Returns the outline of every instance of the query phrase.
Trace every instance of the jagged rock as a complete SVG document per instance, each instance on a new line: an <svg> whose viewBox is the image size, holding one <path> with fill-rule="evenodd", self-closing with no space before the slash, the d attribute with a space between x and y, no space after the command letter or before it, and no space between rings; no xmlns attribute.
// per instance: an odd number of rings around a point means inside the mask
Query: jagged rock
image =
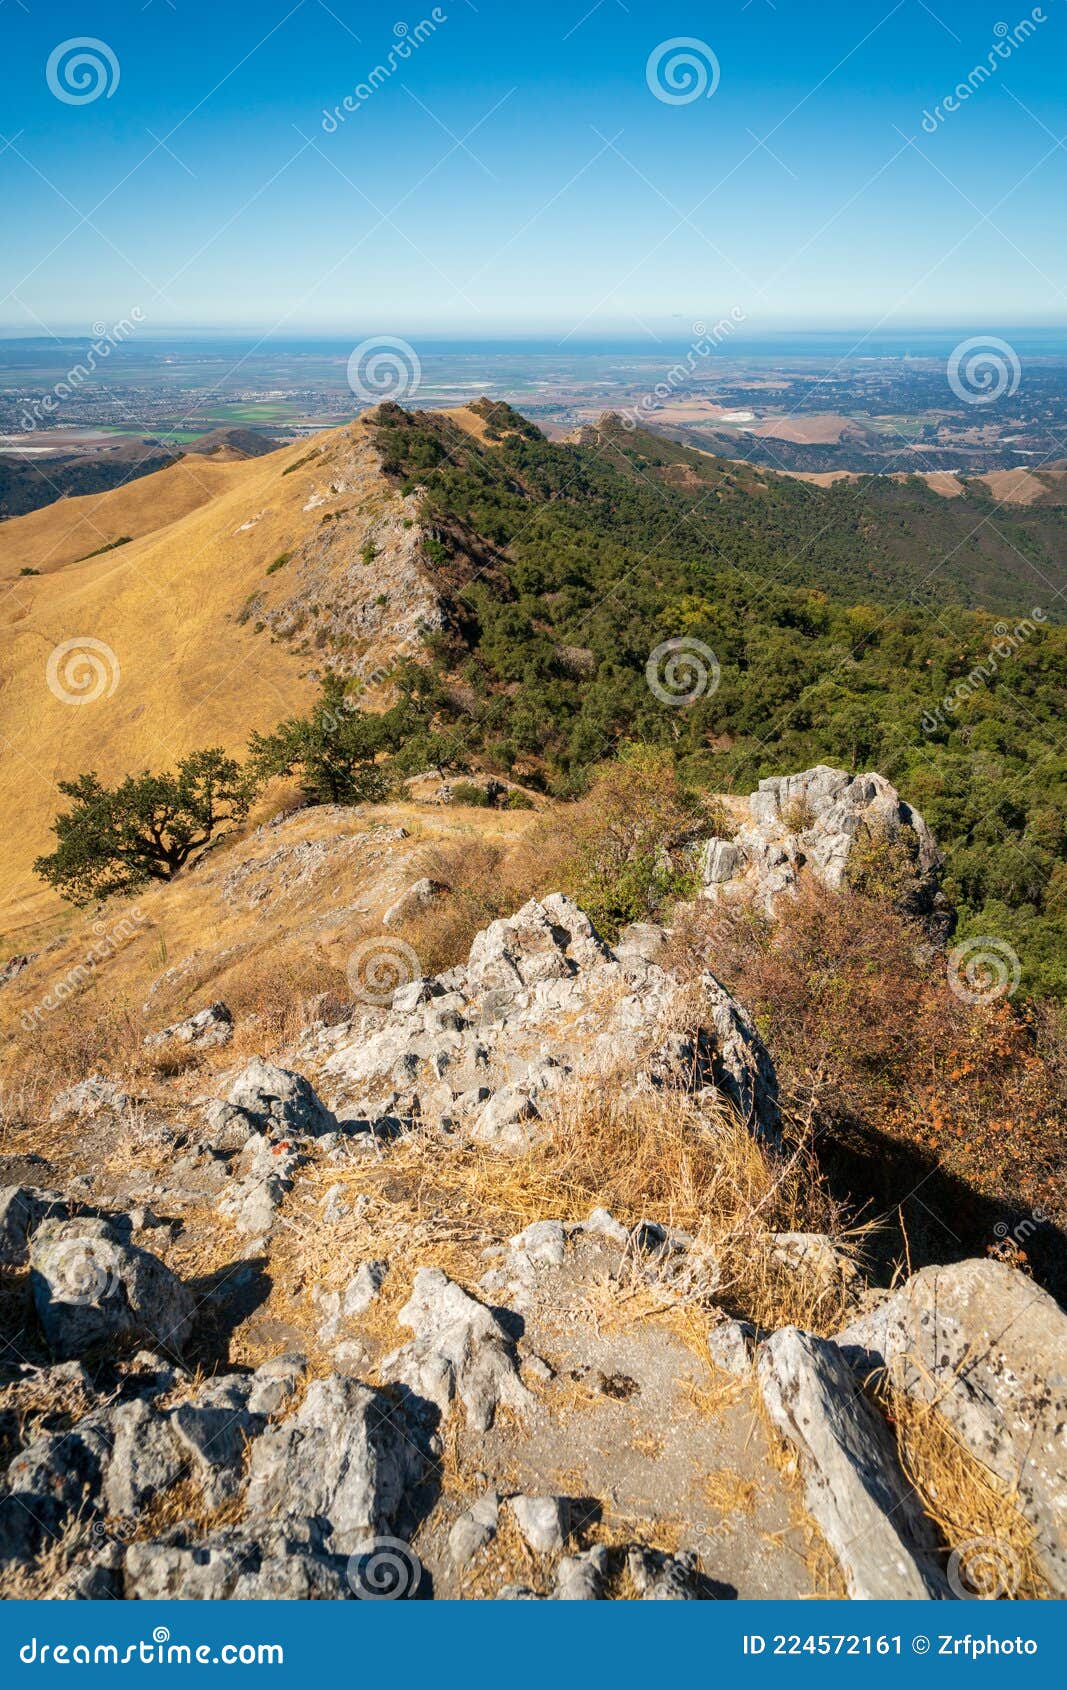
<svg viewBox="0 0 1067 1690"><path fill-rule="evenodd" d="M558 1221L533 1222L509 1240L510 1247L508 1264L513 1270L525 1272L539 1264L555 1267L561 1266L565 1260L567 1236L563 1224Z"/></svg>
<svg viewBox="0 0 1067 1690"><path fill-rule="evenodd" d="M383 1365L383 1375L402 1382L437 1406L443 1417L449 1413L456 1397L463 1403L470 1426L482 1432L491 1426L499 1403L523 1415L533 1400L520 1378L514 1346L493 1310L475 1300L437 1268L420 1268L415 1276L412 1297L400 1312L399 1322L415 1331L415 1340L392 1354Z"/></svg>
<svg viewBox="0 0 1067 1690"><path fill-rule="evenodd" d="M252 1136L262 1131L260 1118L243 1109L219 1099L211 1099L204 1106L203 1114L208 1137L207 1142L212 1152L222 1156L231 1156L239 1152Z"/></svg>
<svg viewBox="0 0 1067 1690"><path fill-rule="evenodd" d="M341 1309L344 1316L350 1318L363 1314L378 1297L389 1270L388 1262L382 1259L363 1261L345 1288L342 1297Z"/></svg>
<svg viewBox="0 0 1067 1690"><path fill-rule="evenodd" d="M250 1406L253 1395L262 1383L259 1373L252 1376L233 1375L209 1380L192 1395L169 1409L166 1419L183 1460L200 1483L206 1504L212 1508L237 1492L242 1476L246 1443L261 1433L267 1421L262 1407L255 1413ZM256 1399L262 1404L264 1393L259 1392Z"/></svg>
<svg viewBox="0 0 1067 1690"><path fill-rule="evenodd" d="M117 1405L111 1412L109 1420L112 1448L102 1489L107 1514L120 1516L137 1514L152 1497L170 1487L182 1473L184 1462L167 1419L156 1414L144 1399Z"/></svg>
<svg viewBox="0 0 1067 1690"><path fill-rule="evenodd" d="M560 893L526 903L513 917L493 923L472 942L468 963L436 978L412 981L397 990L389 1008L337 1039L336 1032L320 1035L324 1078L343 1088L334 1104L340 1114L369 1122L388 1116L408 1125L460 1127L477 1140L507 1152L523 1151L548 1131L557 1095L569 1082L596 1081L620 1069L635 1090L658 1087L725 1096L740 1109L760 1137L777 1140L778 1118L774 1070L758 1036L739 1007L712 974L704 975L698 998L656 963L647 961L640 943L614 951L599 938L584 912Z"/></svg>
<svg viewBox="0 0 1067 1690"><path fill-rule="evenodd" d="M494 922L473 940L466 971L469 991L480 992L496 988L508 991L550 980L572 978L581 970L613 959L611 951L600 939L585 913L562 894L553 894L540 901L531 900L512 917Z"/></svg>
<svg viewBox="0 0 1067 1690"><path fill-rule="evenodd" d="M621 931L614 947L615 956L621 960L633 959L654 963L668 942L668 932L664 927L650 923L636 922L630 924Z"/></svg>
<svg viewBox="0 0 1067 1690"><path fill-rule="evenodd" d="M520 1532L531 1549L540 1554L556 1553L564 1547L569 1528L569 1506L566 1499L554 1496L531 1496L521 1495L510 1498L510 1508Z"/></svg>
<svg viewBox="0 0 1067 1690"><path fill-rule="evenodd" d="M247 1112L262 1133L275 1137L284 1137L289 1134L317 1136L336 1129L335 1116L323 1104L307 1079L300 1075L269 1063L257 1056L252 1059L234 1083L227 1098L228 1104Z"/></svg>
<svg viewBox="0 0 1067 1690"><path fill-rule="evenodd" d="M71 1118L91 1117L106 1110L117 1114L125 1110L131 1100L118 1084L97 1072L55 1096L49 1114L50 1121L58 1123Z"/></svg>
<svg viewBox="0 0 1067 1690"><path fill-rule="evenodd" d="M540 1120L540 1113L528 1088L506 1084L488 1101L480 1112L472 1136L479 1142L489 1144L500 1150L522 1152L535 1144L541 1135L534 1124Z"/></svg>
<svg viewBox="0 0 1067 1690"><path fill-rule="evenodd" d="M225 1045L233 1036L232 1014L224 1002L218 1001L182 1021L146 1036L143 1042L145 1047L150 1049L161 1048L173 1043L203 1049Z"/></svg>
<svg viewBox="0 0 1067 1690"><path fill-rule="evenodd" d="M148 1601L181 1598L187 1600L325 1600L351 1598L344 1557L323 1552L314 1521L292 1517L282 1524L260 1523L253 1529L232 1526L200 1540L184 1525L153 1541L131 1543L126 1551L124 1582L125 1598Z"/></svg>
<svg viewBox="0 0 1067 1690"><path fill-rule="evenodd" d="M1019 1271L992 1260L972 1260L944 1267L925 1267L878 1307L852 1323L835 1341L856 1367L886 1368L891 1383L919 1400L931 1403L962 1443L1018 1496L1020 1508L1035 1530L1037 1552L1054 1595L1067 1597L1067 1315L1050 1296Z"/></svg>
<svg viewBox="0 0 1067 1690"><path fill-rule="evenodd" d="M676 1556L648 1549L643 1546L632 1546L628 1553L627 1567L639 1598L643 1600L695 1600L701 1597L701 1584L698 1559L695 1550L682 1550Z"/></svg>
<svg viewBox="0 0 1067 1690"><path fill-rule="evenodd" d="M568 1601L602 1599L608 1573L608 1554L604 1545L597 1545L579 1554L562 1558L557 1568L553 1599Z"/></svg>
<svg viewBox="0 0 1067 1690"><path fill-rule="evenodd" d="M274 1223L275 1215L285 1196L292 1189L294 1172L306 1159L304 1153L284 1140L273 1141L256 1132L245 1142L237 1162L238 1180L222 1194L217 1205L220 1213L229 1216L238 1232L248 1237L265 1238Z"/></svg>
<svg viewBox="0 0 1067 1690"><path fill-rule="evenodd" d="M329 1523L331 1551L351 1555L366 1538L387 1532L408 1488L421 1476L423 1458L401 1424L396 1407L382 1393L337 1373L312 1381L298 1410L288 1420L269 1426L253 1445L245 1510L248 1521L283 1517L294 1507Z"/></svg>
<svg viewBox="0 0 1067 1690"><path fill-rule="evenodd" d="M59 1193L24 1185L13 1185L0 1190L0 1265L7 1267L23 1266L28 1257L30 1241L42 1222L50 1218L69 1219L69 1207Z"/></svg>
<svg viewBox="0 0 1067 1690"><path fill-rule="evenodd" d="M805 1489L806 1505L838 1561L851 1599L916 1599L945 1596L948 1589L935 1561L937 1539L901 1469L888 1428L857 1386L846 1360L833 1344L787 1326L765 1342L758 1353L757 1374L765 1406L778 1430L797 1448Z"/></svg>
<svg viewBox="0 0 1067 1690"><path fill-rule="evenodd" d="M306 1371L306 1361L303 1356L291 1353L282 1353L261 1364L253 1376L247 1407L250 1414L268 1416L276 1414L295 1394L299 1381Z"/></svg>
<svg viewBox="0 0 1067 1690"><path fill-rule="evenodd" d="M518 1600L532 1600L537 1601L544 1600L543 1596L528 1586L517 1583L507 1583L496 1594L496 1599L501 1601Z"/></svg>
<svg viewBox="0 0 1067 1690"><path fill-rule="evenodd" d="M745 1320L727 1319L709 1328L707 1339L708 1350L712 1361L717 1368L738 1377L748 1377L752 1372L757 1344L764 1335L754 1324Z"/></svg>
<svg viewBox="0 0 1067 1690"><path fill-rule="evenodd" d="M107 1413L103 1408L83 1418L71 1430L42 1433L11 1461L5 1479L4 1494L0 1500L0 1560L31 1561L46 1545L60 1537L70 1516L87 1517L98 1511L102 1479L112 1450Z"/></svg>
<svg viewBox="0 0 1067 1690"><path fill-rule="evenodd" d="M244 1236L262 1238L269 1232L274 1222L275 1214L292 1182L274 1174L261 1178L253 1178L241 1183L235 1190L224 1195L218 1205L220 1212L230 1217L236 1230Z"/></svg>
<svg viewBox="0 0 1067 1690"><path fill-rule="evenodd" d="M489 1492L474 1503L454 1524L449 1535L449 1554L455 1566L460 1569L466 1566L474 1556L495 1537L498 1527L500 1497L494 1492Z"/></svg>
<svg viewBox="0 0 1067 1690"><path fill-rule="evenodd" d="M406 889L386 911L382 918L382 925L387 928L401 925L425 911L435 901L450 891L447 886L430 878L421 878Z"/></svg>
<svg viewBox="0 0 1067 1690"><path fill-rule="evenodd" d="M96 1344L134 1341L155 1343L171 1354L181 1354L193 1326L194 1299L180 1280L156 1256L122 1241L107 1221L84 1218L76 1220L43 1222L33 1238L31 1250L31 1284L36 1312L50 1350L60 1359L74 1358Z"/></svg>
<svg viewBox="0 0 1067 1690"><path fill-rule="evenodd" d="M844 884L851 854L860 839L886 839L903 845L911 858L913 884L903 901L912 913L929 914L934 908L944 861L924 820L881 775L870 773L855 775L821 765L796 774L765 779L747 801L748 816L732 838L708 840L700 860L707 895L716 898L749 895L772 914L781 895L795 892L803 873L834 891Z"/></svg>

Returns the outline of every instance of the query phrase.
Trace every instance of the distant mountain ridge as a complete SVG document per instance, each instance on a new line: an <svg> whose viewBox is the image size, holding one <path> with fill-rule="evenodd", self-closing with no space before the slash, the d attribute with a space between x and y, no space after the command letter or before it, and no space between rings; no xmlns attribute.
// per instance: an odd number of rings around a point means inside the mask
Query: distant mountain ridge
<svg viewBox="0 0 1067 1690"><path fill-rule="evenodd" d="M187 454L223 456L231 460L256 457L277 449L277 443L261 433L240 427L214 429L179 449L151 436L89 451L72 450L44 460L25 458L14 452L0 452L0 519L23 515L46 506L58 499L104 492L171 465ZM47 435L40 436L40 443L47 446Z"/></svg>

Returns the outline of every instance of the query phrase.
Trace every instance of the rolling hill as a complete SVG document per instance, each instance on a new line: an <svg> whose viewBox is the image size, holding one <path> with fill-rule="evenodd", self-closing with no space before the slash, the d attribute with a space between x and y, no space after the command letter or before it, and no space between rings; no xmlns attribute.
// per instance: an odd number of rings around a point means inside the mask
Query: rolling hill
<svg viewBox="0 0 1067 1690"><path fill-rule="evenodd" d="M31 873L61 802L55 784L93 768L105 782L216 743L231 752L309 703L326 669L348 677L371 709L390 695L390 672L400 659L417 659L440 744L457 767L499 774L562 799L581 791L593 766L629 739L669 747L688 780L715 791L748 791L763 775L822 762L879 769L921 806L950 850L949 887L966 921L988 921L1024 949L1031 977L1059 990L1063 968L1056 958L1067 850L1057 797L1067 778L1057 730L1063 714L1062 509L1001 506L970 488L949 500L918 481L815 486L679 446L608 416L567 442L551 442L510 408L481 401L447 414L382 406L348 426L252 460L192 457L119 490L50 507L0 526L3 576L0 798L9 821L0 903L10 949L24 949L59 908ZM704 683L682 710L650 684L649 664L678 644L702 652Z"/></svg>

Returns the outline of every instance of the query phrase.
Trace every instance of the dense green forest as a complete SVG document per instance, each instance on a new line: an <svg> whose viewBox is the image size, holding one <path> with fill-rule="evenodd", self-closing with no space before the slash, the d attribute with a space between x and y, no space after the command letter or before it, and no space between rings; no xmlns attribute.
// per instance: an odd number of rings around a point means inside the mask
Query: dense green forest
<svg viewBox="0 0 1067 1690"><path fill-rule="evenodd" d="M941 499L920 483L865 481L823 490L706 456L609 421L574 444L551 444L514 411L482 402L490 440L483 445L442 415L381 407L378 437L388 472L403 486L424 489L428 563L453 607L452 627L432 642L432 710L454 752L562 796L580 793L591 769L627 740L670 746L685 778L705 789L744 792L763 776L823 762L884 773L925 815L948 854L947 891L959 910L961 933L994 934L1018 950L1028 987L1067 996L1067 752L1063 749L1067 630L1061 624L1063 512L996 509L988 498ZM690 704L663 703L645 678L650 652L671 639L698 642L716 655L718 674Z"/></svg>

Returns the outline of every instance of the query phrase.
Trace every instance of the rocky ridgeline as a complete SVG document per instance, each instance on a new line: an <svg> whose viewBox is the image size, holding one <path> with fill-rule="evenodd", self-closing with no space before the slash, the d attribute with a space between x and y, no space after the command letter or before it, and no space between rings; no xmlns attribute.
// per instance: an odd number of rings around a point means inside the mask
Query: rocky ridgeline
<svg viewBox="0 0 1067 1690"><path fill-rule="evenodd" d="M340 1598L369 1593L461 1594L498 1541L517 1534L538 1574L478 1592L516 1599L596 1599L625 1588L642 1599L688 1599L737 1593L720 1575L721 1536L668 1552L636 1536L587 1541L601 1504L508 1481L520 1450L541 1475L577 1454L589 1408L560 1421L553 1394L589 1376L610 1413L634 1415L606 1435L618 1467L603 1475L604 1496L625 1516L635 1454L649 1439L665 1487L684 1452L683 1496L697 1493L718 1433L662 1396L683 1356L648 1322L606 1338L591 1310L613 1285L656 1282L704 1313L713 1372L758 1399L794 1455L808 1511L853 1597L955 1599L969 1586L901 1467L893 1435L866 1383L876 1377L937 1412L961 1444L1015 1494L1050 1592L1067 1596L1067 1316L1023 1274L991 1260L924 1269L891 1292L874 1287L820 1235L770 1234L765 1245L789 1272L846 1281L853 1318L832 1340L793 1327L761 1331L718 1308L714 1250L654 1217L628 1228L602 1208L581 1219L536 1221L491 1253L475 1290L433 1265L417 1267L388 1348L372 1359L362 1322L380 1306L397 1237L383 1234L376 1254L344 1262L341 1286L311 1285L318 1358L286 1346L259 1367L200 1372L198 1338L243 1280L209 1290L183 1280L164 1259L180 1230L209 1218L271 1264L304 1172L340 1170L414 1133L479 1145L505 1159L536 1145L576 1086L682 1093L712 1131L728 1109L740 1113L771 1158L781 1155L774 1066L744 1012L710 973L686 988L662 965L664 931L640 925L609 947L570 899L554 894L479 933L464 966L411 982L306 1037L292 1068L254 1059L232 1075L224 1098L202 1099L183 1123L157 1125L167 1164L148 1205L106 1200L88 1179L62 1191L22 1183L0 1192L0 1264L8 1290L10 1358L35 1350L50 1362L7 1361L0 1419L0 1573L13 1586L54 1566L49 1595L85 1598ZM821 769L760 786L735 837L707 846L708 885L776 901L808 873L839 887L853 846L874 817L891 839L904 837L932 903L940 863L925 824L880 779ZM107 1077L93 1074L54 1100L53 1121L87 1131L128 1119L139 1103ZM216 1004L152 1037L155 1046L224 1047L234 1031L226 1005ZM466 1455L460 1496L439 1484L450 1422ZM339 1183L319 1201L317 1229L343 1229L352 1210Z"/></svg>
<svg viewBox="0 0 1067 1690"><path fill-rule="evenodd" d="M695 997L652 959L665 934L651 925L632 928L614 950L600 939L585 913L561 893L530 901L511 918L494 922L475 938L467 963L433 978L412 981L393 993L387 1011L367 1010L307 1042L306 1055L321 1060L321 1076L340 1120L402 1129L417 1122L468 1131L475 1140L503 1152L523 1150L536 1141L557 1094L578 1082L612 1081L628 1089L669 1085L706 1100L726 1099L748 1119L758 1137L777 1136L776 1084L770 1058L742 1010L712 974L704 974ZM392 961L388 951L367 963Z"/></svg>
<svg viewBox="0 0 1067 1690"><path fill-rule="evenodd" d="M939 889L943 860L926 822L882 776L872 772L851 777L847 772L821 765L798 774L764 779L743 804L740 823L730 838L712 838L703 850L702 866L706 895L717 901L752 899L770 915L782 895L795 894L805 874L835 892L844 887L851 857L858 843L884 841L901 848L910 870L906 901L914 914L928 915L944 907Z"/></svg>

